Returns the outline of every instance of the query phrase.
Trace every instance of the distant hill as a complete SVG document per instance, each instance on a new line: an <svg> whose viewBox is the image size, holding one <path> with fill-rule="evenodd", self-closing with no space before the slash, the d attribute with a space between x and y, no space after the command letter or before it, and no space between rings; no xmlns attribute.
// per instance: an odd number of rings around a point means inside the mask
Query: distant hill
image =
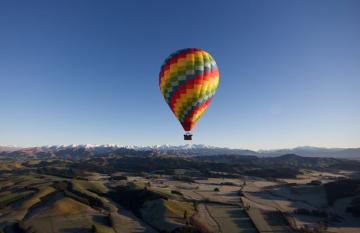
<svg viewBox="0 0 360 233"><path fill-rule="evenodd" d="M202 156L196 157L197 160L204 161L210 163L216 163L225 164L229 168L234 165L240 165L244 168L249 168L254 166L259 167L264 169L268 168L277 169L288 168L305 169L331 169L350 170L354 170L358 171L360 166L360 162L348 159L335 158L323 157L306 157L293 154L286 154L279 156L264 157L250 156L223 155L206 156Z"/></svg>
<svg viewBox="0 0 360 233"><path fill-rule="evenodd" d="M0 144L0 152L6 152L15 151L21 149L21 147L13 146L1 146Z"/></svg>
<svg viewBox="0 0 360 233"><path fill-rule="evenodd" d="M308 147L298 147L290 149L264 150L255 151L244 149L234 149L223 147L218 147L195 144L190 145L190 144L175 146L170 145L142 146L123 146L110 144L102 145L93 145L89 144L77 145L60 145L24 148L7 146L0 146L0 157L11 157L13 158L28 157L40 158L45 157L56 157L76 159L93 157L111 153L123 154L142 155L171 156L203 156L226 155L235 155L265 157L274 157L286 154L294 154L309 157L322 157L345 158L360 159L360 148L330 148Z"/></svg>
<svg viewBox="0 0 360 233"><path fill-rule="evenodd" d="M290 149L267 150L264 150L258 151L258 154L265 156L277 156L285 154L295 154L303 156L314 157L325 157L346 158L360 158L360 148L328 148L312 147L308 147L304 146L306 147L298 147Z"/></svg>

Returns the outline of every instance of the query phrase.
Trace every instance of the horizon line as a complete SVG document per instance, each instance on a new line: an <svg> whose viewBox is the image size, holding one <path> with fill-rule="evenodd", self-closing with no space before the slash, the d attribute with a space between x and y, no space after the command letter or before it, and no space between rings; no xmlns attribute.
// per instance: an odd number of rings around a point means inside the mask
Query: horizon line
<svg viewBox="0 0 360 233"><path fill-rule="evenodd" d="M129 148L134 147L143 148L147 147L151 148L167 146L177 147L186 146L202 146L212 148L214 149L219 148L224 148L234 150L250 150L256 152L267 151L286 150L290 150L302 148L323 149L359 149L360 146L342 147L338 147L316 146L311 146L307 145L290 147L286 147L254 149L235 147L219 146L215 146L207 144L188 144L190 143L184 144L166 144L144 145L136 145L134 144L130 145L112 144L114 143L104 144L99 144L83 143L77 144L52 144L24 146L16 145L0 145L0 147L6 147L24 149L30 148L49 147L76 147L80 146L87 147L85 146L94 147L99 147L103 146L108 147Z"/></svg>

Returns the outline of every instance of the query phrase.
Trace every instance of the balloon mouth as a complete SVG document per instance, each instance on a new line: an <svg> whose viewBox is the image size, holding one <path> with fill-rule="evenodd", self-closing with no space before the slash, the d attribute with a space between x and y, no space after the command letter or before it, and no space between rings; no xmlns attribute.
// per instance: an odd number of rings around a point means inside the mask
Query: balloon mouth
<svg viewBox="0 0 360 233"><path fill-rule="evenodd" d="M193 127L194 127L195 123L193 123L185 121L186 122L181 122L181 124L184 130L188 132L190 132Z"/></svg>
<svg viewBox="0 0 360 233"><path fill-rule="evenodd" d="M184 135L184 140L192 140L192 135L190 131L187 131Z"/></svg>

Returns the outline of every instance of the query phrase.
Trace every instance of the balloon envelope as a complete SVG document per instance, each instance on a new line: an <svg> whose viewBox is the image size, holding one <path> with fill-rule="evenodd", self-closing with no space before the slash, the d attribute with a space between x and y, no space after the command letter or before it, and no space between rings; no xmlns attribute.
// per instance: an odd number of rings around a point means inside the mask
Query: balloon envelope
<svg viewBox="0 0 360 233"><path fill-rule="evenodd" d="M172 111L183 127L185 131L189 131L194 127L196 122L211 102L217 88L219 81L219 71L216 62L209 53L201 49L195 48L186 49L180 50L170 55L163 64L159 76L159 84L162 95Z"/></svg>

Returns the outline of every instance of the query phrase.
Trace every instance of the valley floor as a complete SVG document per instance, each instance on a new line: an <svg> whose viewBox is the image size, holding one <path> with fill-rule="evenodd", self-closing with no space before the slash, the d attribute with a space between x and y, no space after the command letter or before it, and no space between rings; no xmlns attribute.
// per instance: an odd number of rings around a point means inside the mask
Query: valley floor
<svg viewBox="0 0 360 233"><path fill-rule="evenodd" d="M143 232L148 233L163 232L176 233L181 232L202 233L252 233L317 232L340 233L360 233L359 219L347 212L347 208L356 196L337 198L333 205L329 205L329 193L324 184L351 178L353 174L345 171L319 171L304 169L296 178L282 179L267 179L251 176L238 176L233 178L221 177L196 177L193 170L181 169L174 170L174 174L121 172L104 173L79 170L69 168L72 162L66 161L51 166L47 164L46 168L40 167L41 161L32 161L30 167L28 161L23 164L17 164L17 168L3 170L0 174L0 232L11 233L135 233Z"/></svg>

